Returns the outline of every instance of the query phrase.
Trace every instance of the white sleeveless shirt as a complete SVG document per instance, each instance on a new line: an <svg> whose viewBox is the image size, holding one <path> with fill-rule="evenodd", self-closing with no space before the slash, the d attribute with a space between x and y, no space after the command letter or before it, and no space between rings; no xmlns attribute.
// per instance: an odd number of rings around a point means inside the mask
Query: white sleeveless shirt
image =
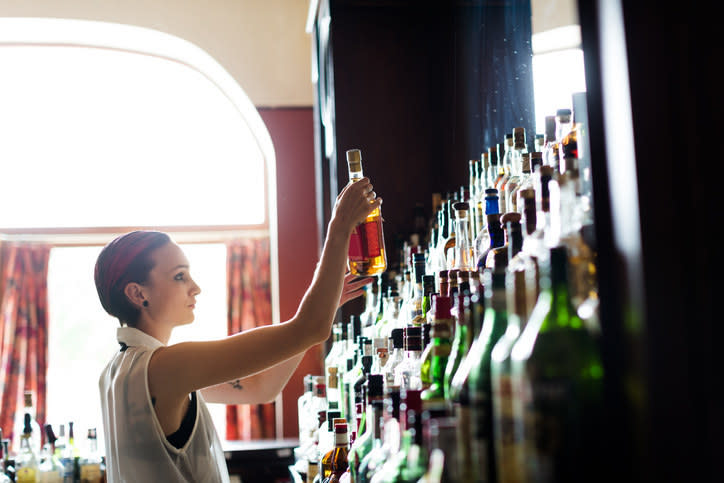
<svg viewBox="0 0 724 483"><path fill-rule="evenodd" d="M118 341L129 347L124 351L119 351L104 369L99 381L105 438L106 454L106 475L109 483L131 482L136 483L172 482L207 483L229 482L229 476L220 441L205 403L199 391L196 392L197 410L194 426L189 439L179 450L168 442L157 419L148 387L148 365L154 351L164 344L136 328L121 327L116 330Z"/></svg>

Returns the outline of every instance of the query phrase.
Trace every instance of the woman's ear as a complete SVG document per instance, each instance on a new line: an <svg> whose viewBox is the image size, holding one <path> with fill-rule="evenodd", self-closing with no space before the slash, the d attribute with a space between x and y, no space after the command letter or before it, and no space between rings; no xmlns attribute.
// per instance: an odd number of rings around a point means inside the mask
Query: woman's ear
<svg viewBox="0 0 724 483"><path fill-rule="evenodd" d="M133 282L129 282L125 287L124 292L129 301L135 306L140 309L143 307L143 304L146 299L143 292L143 288L140 284Z"/></svg>

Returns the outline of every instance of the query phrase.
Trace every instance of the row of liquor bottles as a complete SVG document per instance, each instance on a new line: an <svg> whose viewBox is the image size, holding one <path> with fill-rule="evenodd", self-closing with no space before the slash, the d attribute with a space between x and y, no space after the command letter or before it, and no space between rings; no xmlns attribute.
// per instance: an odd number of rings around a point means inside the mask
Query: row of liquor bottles
<svg viewBox="0 0 724 483"><path fill-rule="evenodd" d="M75 438L73 421L68 423L68 435L64 424L59 424L57 433L51 424L45 424L42 429L36 418L36 414L32 392L25 392L24 397L24 408L18 412L11 437L4 440L0 429L0 438L2 445L0 449L0 483L10 482L23 483L100 483L105 481L105 461L99 450L96 429L89 428L84 446Z"/></svg>
<svg viewBox="0 0 724 483"><path fill-rule="evenodd" d="M503 146L484 152L480 162L471 162L470 184L438 205L427 236L411 239L401 250L399 272L383 271L367 290L365 311L333 329L334 341L325 360L324 375L306 379L306 392L299 401L300 445L296 452L298 470L310 481L420 481L505 482L595 480L601 444L598 426L602 420L603 366L600 355L595 254L590 236L591 201L584 182L580 148L583 126L570 122L571 111L562 110L546 121L550 127L539 150L527 153L524 132L516 128Z"/></svg>

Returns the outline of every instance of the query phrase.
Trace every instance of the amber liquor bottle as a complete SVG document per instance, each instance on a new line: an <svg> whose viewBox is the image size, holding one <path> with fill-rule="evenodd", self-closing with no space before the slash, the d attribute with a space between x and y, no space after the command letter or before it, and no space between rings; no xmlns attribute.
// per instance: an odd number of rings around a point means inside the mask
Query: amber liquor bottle
<svg viewBox="0 0 724 483"><path fill-rule="evenodd" d="M352 274L360 276L370 276L382 273L386 270L387 264L381 210L377 206L367 217L364 222L357 226L351 236L348 257L349 269ZM363 177L362 162L362 155L360 149L351 149L346 152L350 181L355 182Z"/></svg>

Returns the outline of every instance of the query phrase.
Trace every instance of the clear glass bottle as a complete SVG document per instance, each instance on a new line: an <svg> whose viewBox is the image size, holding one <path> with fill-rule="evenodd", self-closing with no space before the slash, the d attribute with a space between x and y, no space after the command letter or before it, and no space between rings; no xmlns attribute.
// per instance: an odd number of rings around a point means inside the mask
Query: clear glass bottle
<svg viewBox="0 0 724 483"><path fill-rule="evenodd" d="M35 450L33 443L33 435L32 418L30 413L25 411L23 419L23 428L20 440L19 450L15 460L15 479L16 483L37 483L39 468L39 455Z"/></svg>
<svg viewBox="0 0 724 483"><path fill-rule="evenodd" d="M546 165L556 167L558 166L558 146L556 136L556 116L545 116L545 127L543 153L543 163Z"/></svg>
<svg viewBox="0 0 724 483"><path fill-rule="evenodd" d="M16 452L19 452L23 436L25 424L24 415L29 413L30 417L30 424L32 431L31 439L29 443L36 455L39 455L41 450L41 428L37 421L37 412L35 404L35 396L33 391L25 391L23 399L24 404L22 409L18 409L13 429L13 447Z"/></svg>
<svg viewBox="0 0 724 483"><path fill-rule="evenodd" d="M535 153L524 153L521 160L520 173L516 181L515 185L510 188L508 192L508 205L509 207L508 212L521 212L521 207L519 204L519 193L521 189L532 187L531 174L532 158Z"/></svg>
<svg viewBox="0 0 724 483"><path fill-rule="evenodd" d="M468 200L461 200L468 202L470 206L469 209L469 233L477 233L476 229L476 221L475 217L476 207L476 202L479 197L479 185L478 181L480 174L480 167L481 163L479 159L469 160L469 177L468 192L469 196Z"/></svg>
<svg viewBox="0 0 724 483"><path fill-rule="evenodd" d="M449 233L443 244L443 251L445 262L445 268L452 269L455 265L455 249L457 236L456 229L456 225L454 221L454 212L453 205L457 202L456 195L453 195L446 201L449 224Z"/></svg>
<svg viewBox="0 0 724 483"><path fill-rule="evenodd" d="M494 188L489 188L485 190L485 208L486 222L484 227L478 234L474 242L474 246L475 250L474 254L476 261L476 269L480 270L481 266L480 264L482 253L488 249L490 245L490 228L488 225L488 216L491 215L500 214L498 191Z"/></svg>
<svg viewBox="0 0 724 483"><path fill-rule="evenodd" d="M513 143L512 154L510 158L509 177L500 189L501 207L501 213L516 211L516 200L511 196L519 185L524 155L528 155L526 140L525 129L521 127L513 128Z"/></svg>
<svg viewBox="0 0 724 483"><path fill-rule="evenodd" d="M382 373L385 379L385 384L388 388L395 385L395 371L397 367L404 359L404 328L394 328L391 332L389 340L391 349L390 356L383 369Z"/></svg>
<svg viewBox="0 0 724 483"><path fill-rule="evenodd" d="M600 438L603 415L603 368L598 338L576 314L570 299L568 281L568 255L565 246L551 248L548 259L541 264L541 293L526 326L512 350L511 365L515 425L522 433L526 476L529 481L557 481L581 478L600 464L597 460L604 451ZM546 424L534 424L543 420Z"/></svg>
<svg viewBox="0 0 724 483"><path fill-rule="evenodd" d="M513 149L513 135L511 133L505 135L505 142L498 145L498 151L501 158L498 167L498 175L495 181L494 186L500 193L504 188L505 183L510 174L510 167L512 163ZM501 198L501 210L505 212L505 207L503 203L504 198Z"/></svg>
<svg viewBox="0 0 724 483"><path fill-rule="evenodd" d="M101 483L103 474L101 470L102 460L98 449L96 428L89 428L87 435L85 455L80 460L80 483Z"/></svg>
<svg viewBox="0 0 724 483"><path fill-rule="evenodd" d="M379 207L373 210L362 224L358 225L351 236L349 250L349 269L352 274L360 276L369 276L379 274L385 271L387 267L387 263L381 211ZM350 181L353 182L363 177L362 162L362 157L360 149L351 149L346 152Z"/></svg>
<svg viewBox="0 0 724 483"><path fill-rule="evenodd" d="M422 328L419 326L407 326L404 331L405 355L405 359L395 368L395 385L400 387L402 392L409 389L422 390L422 383L420 376L422 345Z"/></svg>
<svg viewBox="0 0 724 483"><path fill-rule="evenodd" d="M470 204L466 202L459 202L453 205L456 214L455 219L456 240L455 242L454 269L469 271L474 269L475 262L474 259L474 250L469 229L470 224L469 215Z"/></svg>
<svg viewBox="0 0 724 483"><path fill-rule="evenodd" d="M46 442L41 453L39 468L39 483L63 483L65 470L63 465L60 460L55 446L57 439L51 425L45 424Z"/></svg>

